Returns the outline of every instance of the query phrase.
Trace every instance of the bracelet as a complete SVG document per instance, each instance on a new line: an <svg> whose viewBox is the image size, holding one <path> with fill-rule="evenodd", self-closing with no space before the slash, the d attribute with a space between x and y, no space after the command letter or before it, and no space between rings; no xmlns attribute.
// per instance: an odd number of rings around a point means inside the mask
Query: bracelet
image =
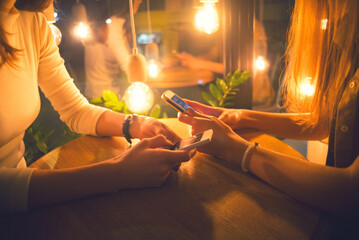
<svg viewBox="0 0 359 240"><path fill-rule="evenodd" d="M126 115L126 117L124 121L123 120L122 132L123 130L123 135L125 138L129 143L130 144L132 144L131 138L132 138L129 131L131 118L132 118L132 115Z"/></svg>
<svg viewBox="0 0 359 240"><path fill-rule="evenodd" d="M248 170L246 166L246 160L248 159L248 155L250 154L253 149L259 145L258 142L253 142L255 143L251 143L247 148L244 153L243 157L242 158L241 167L243 172L248 172Z"/></svg>

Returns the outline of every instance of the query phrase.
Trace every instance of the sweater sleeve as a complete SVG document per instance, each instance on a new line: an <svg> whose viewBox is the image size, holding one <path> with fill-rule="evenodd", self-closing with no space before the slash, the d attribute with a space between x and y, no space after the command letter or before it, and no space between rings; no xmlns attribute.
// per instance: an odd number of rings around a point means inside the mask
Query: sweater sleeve
<svg viewBox="0 0 359 240"><path fill-rule="evenodd" d="M96 126L99 118L107 109L91 105L74 84L73 80L69 75L64 65L64 61L60 56L58 48L56 45L50 28L42 14L38 14L37 17L40 36L38 76L38 82L40 87L55 109L60 115L61 120L65 122L72 131L83 134L97 135L96 130Z"/></svg>
<svg viewBox="0 0 359 240"><path fill-rule="evenodd" d="M28 191L30 178L32 173L34 169L30 168L11 168L1 167L0 170L0 212L5 212L26 211L28 207Z"/></svg>

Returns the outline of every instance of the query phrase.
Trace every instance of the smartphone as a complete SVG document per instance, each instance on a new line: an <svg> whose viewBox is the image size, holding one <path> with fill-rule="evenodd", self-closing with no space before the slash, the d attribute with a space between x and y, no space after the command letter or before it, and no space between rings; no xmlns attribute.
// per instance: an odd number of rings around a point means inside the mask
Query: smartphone
<svg viewBox="0 0 359 240"><path fill-rule="evenodd" d="M188 109L189 105L184 102L180 97L173 92L169 90L167 90L162 94L161 98L178 111L182 113L188 113Z"/></svg>
<svg viewBox="0 0 359 240"><path fill-rule="evenodd" d="M201 146L210 142L213 134L213 130L211 129L210 129L198 134L197 134L193 136L182 140L174 144L170 149L173 150L190 150L197 147Z"/></svg>

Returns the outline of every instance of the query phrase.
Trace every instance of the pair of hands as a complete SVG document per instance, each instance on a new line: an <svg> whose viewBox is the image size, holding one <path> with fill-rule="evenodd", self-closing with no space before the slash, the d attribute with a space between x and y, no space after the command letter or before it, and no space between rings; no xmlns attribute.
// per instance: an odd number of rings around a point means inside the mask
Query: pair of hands
<svg viewBox="0 0 359 240"><path fill-rule="evenodd" d="M188 109L188 114L179 113L179 121L183 122L191 126L191 134L193 135L204 131L208 129L212 129L214 133L210 143L198 148L198 151L206 153L223 158L235 164L240 164L240 159L238 159L238 152L243 153L248 146L250 144L233 131L233 129L241 128L241 120L242 110L234 110L207 106L193 101L185 100L187 104L193 107ZM203 113L196 112L192 109L194 108Z"/></svg>
<svg viewBox="0 0 359 240"><path fill-rule="evenodd" d="M134 138L138 138L142 140L122 154L110 160L114 163L115 177L116 181L115 188L118 189L148 187L154 187L162 185L174 168L180 165L180 163L190 160L195 155L196 151L194 150L178 150L174 151L168 149L174 144L182 139L176 134L166 125L153 118L144 116L137 116L131 119L130 129L130 135Z"/></svg>

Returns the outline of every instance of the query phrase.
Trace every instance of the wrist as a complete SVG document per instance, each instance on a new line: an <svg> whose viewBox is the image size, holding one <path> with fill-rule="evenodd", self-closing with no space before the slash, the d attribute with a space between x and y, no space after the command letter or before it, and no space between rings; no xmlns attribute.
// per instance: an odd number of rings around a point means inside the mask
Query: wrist
<svg viewBox="0 0 359 240"><path fill-rule="evenodd" d="M225 159L230 162L235 164L241 166L241 162L243 154L250 144L251 143L247 141L242 138L236 134L232 136L231 135L231 140L227 143L229 143L227 149L226 147L225 155Z"/></svg>

